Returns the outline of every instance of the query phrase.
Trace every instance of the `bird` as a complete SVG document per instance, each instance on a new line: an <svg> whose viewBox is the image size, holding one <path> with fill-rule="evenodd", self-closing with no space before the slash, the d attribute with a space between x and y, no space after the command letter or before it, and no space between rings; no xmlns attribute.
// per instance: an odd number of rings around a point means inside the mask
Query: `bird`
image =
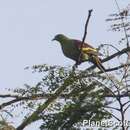
<svg viewBox="0 0 130 130"><path fill-rule="evenodd" d="M72 39L68 37L63 34L57 34L52 40L52 41L56 41L60 43L63 53L65 56L73 60L79 65L84 62L88 61L92 63L97 67L103 72L105 71L105 69L101 62L101 59L99 58L99 54L98 50L93 47L87 43L84 43L82 44L82 41L76 39ZM82 45L82 49L81 48Z"/></svg>

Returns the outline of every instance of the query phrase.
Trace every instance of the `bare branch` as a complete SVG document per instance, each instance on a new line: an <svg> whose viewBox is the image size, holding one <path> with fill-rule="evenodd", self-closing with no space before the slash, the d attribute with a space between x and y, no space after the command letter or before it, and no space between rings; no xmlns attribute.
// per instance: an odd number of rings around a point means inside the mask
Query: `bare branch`
<svg viewBox="0 0 130 130"><path fill-rule="evenodd" d="M130 101L128 101L124 103L123 106L128 105L126 104L130 103ZM130 98L130 95L129 96Z"/></svg>
<svg viewBox="0 0 130 130"><path fill-rule="evenodd" d="M82 51L83 45L85 41L87 35L87 31L88 25L91 15L91 14L93 10L92 9L88 11L88 16L85 26L84 34L81 45L80 50L79 58L78 59L75 65L77 67L79 65L81 56L82 55Z"/></svg>
<svg viewBox="0 0 130 130"><path fill-rule="evenodd" d="M23 97L16 95L1 95L2 98L5 98L3 97L8 98L6 97L11 98L16 98L12 100L1 104L0 107L0 109L3 109L5 107L18 102L22 101L33 100L46 99L50 97L51 96L53 95L51 94L34 94L36 95L28 96L23 96Z"/></svg>
<svg viewBox="0 0 130 130"><path fill-rule="evenodd" d="M117 120L120 121L120 119L110 112L105 109L103 109L107 112Z"/></svg>
<svg viewBox="0 0 130 130"><path fill-rule="evenodd" d="M126 44L128 48L129 46L129 41L126 28L125 27L124 19L123 18L121 14L122 14L120 10L120 8L118 4L117 0L115 0L115 2L117 6L119 13L119 14L121 18L121 20L123 27L126 39Z"/></svg>
<svg viewBox="0 0 130 130"><path fill-rule="evenodd" d="M105 106L105 108L109 108L115 110L120 111L120 109L113 107L109 106Z"/></svg>
<svg viewBox="0 0 130 130"><path fill-rule="evenodd" d="M125 113L127 111L130 106L130 104L124 109L123 113Z"/></svg>
<svg viewBox="0 0 130 130"><path fill-rule="evenodd" d="M18 96L16 95L7 94L3 95L1 93L0 98L18 98Z"/></svg>
<svg viewBox="0 0 130 130"><path fill-rule="evenodd" d="M122 65L108 69L105 70L105 72L109 72L121 69L122 68L124 68L124 66L130 66L130 64L124 64ZM104 72L100 71L97 73L100 74Z"/></svg>

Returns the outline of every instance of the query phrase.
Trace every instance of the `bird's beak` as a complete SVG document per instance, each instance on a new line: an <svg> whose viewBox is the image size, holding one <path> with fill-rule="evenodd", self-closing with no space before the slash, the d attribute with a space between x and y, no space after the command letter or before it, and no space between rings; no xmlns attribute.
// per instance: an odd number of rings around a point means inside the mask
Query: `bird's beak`
<svg viewBox="0 0 130 130"><path fill-rule="evenodd" d="M57 39L53 38L52 41L56 40Z"/></svg>

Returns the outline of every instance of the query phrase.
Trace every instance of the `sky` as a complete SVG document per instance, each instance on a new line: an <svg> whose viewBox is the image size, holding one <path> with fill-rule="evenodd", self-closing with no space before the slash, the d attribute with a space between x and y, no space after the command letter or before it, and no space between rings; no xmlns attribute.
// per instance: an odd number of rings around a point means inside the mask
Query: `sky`
<svg viewBox="0 0 130 130"><path fill-rule="evenodd" d="M0 58L1 62L0 73L0 87L2 91L0 93L4 91L5 88L10 88L23 87L24 83L32 84L38 82L39 77L33 74L28 70L23 70L27 66L31 66L35 64L41 64L60 65L64 66L73 65L74 62L64 57L61 50L60 45L55 42L51 41L56 34L62 33L72 38L78 39L82 39L84 31L84 25L86 21L88 14L88 9L93 9L93 12L90 21L88 29L88 33L86 41L96 47L102 43L108 43L112 42L115 43L120 34L111 33L107 31L110 24L106 23L105 20L113 11L117 13L117 8L115 4L114 0L53 0L0 0ZM120 6L125 7L130 0L121 1L123 0L118 0Z"/></svg>

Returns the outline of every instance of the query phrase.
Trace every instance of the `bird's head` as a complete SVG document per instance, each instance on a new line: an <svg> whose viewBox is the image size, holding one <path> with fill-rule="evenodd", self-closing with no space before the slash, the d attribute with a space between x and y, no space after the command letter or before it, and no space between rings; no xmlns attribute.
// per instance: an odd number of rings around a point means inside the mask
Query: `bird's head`
<svg viewBox="0 0 130 130"><path fill-rule="evenodd" d="M68 39L65 35L61 34L57 34L52 40L53 42L55 40L61 43L65 40Z"/></svg>

